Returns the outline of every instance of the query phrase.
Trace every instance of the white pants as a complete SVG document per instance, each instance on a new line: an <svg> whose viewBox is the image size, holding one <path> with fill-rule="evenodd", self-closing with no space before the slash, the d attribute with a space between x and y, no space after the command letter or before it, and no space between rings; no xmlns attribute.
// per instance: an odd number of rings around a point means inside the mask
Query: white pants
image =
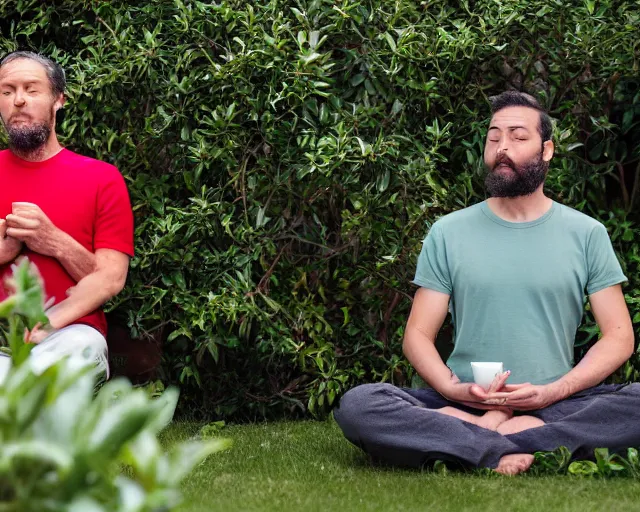
<svg viewBox="0 0 640 512"><path fill-rule="evenodd" d="M41 373L47 368L65 356L77 357L95 363L98 369L104 371L107 379L109 375L107 340L99 331L92 327L82 324L75 324L63 328L54 332L33 348L29 357L28 361L35 373ZM4 381L11 365L11 359L4 354L0 354L0 384Z"/></svg>

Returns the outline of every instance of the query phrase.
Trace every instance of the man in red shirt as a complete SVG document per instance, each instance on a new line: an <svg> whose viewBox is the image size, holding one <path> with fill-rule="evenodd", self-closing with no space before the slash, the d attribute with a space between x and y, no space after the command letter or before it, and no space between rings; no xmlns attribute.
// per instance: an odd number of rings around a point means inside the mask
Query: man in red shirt
<svg viewBox="0 0 640 512"><path fill-rule="evenodd" d="M130 258L133 254L133 215L125 182L118 170L112 165L71 152L60 145L55 132L56 112L64 106L65 75L61 67L46 57L29 52L13 52L0 61L0 117L8 136L9 150L0 151L0 278L3 282L12 273L11 264L23 255L36 265L43 279L46 299L54 305L47 312L50 325L27 332L27 340L38 345L32 350L30 361L35 370L41 370L64 355L79 356L94 361L108 375L105 315L100 307L124 288ZM10 364L8 358L0 358L0 379L4 378ZM0 284L0 301L10 292Z"/></svg>

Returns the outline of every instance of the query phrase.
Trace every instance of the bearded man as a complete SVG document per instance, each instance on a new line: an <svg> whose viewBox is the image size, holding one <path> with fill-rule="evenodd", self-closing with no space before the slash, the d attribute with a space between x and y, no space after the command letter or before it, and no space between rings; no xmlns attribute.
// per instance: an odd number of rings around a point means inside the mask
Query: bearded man
<svg viewBox="0 0 640 512"><path fill-rule="evenodd" d="M603 224L547 197L542 189L554 149L551 120L535 99L528 95L510 90L492 99L492 113L483 157L488 171L485 184L490 199L446 216L434 223L423 243L414 282L418 286L405 332L403 352L430 389L401 389L386 383L361 385L345 393L333 415L347 438L373 457L393 464L418 467L436 459L454 461L466 466L492 468L503 474L515 474L529 469L535 452L567 447L575 458L592 457L594 448L605 447L615 451L640 445L640 384L602 385L634 352L634 332L620 284L626 281ZM602 335L577 365L573 361L574 340L582 318L585 294ZM498 375L487 389L474 384L470 362L502 362L508 371ZM436 336L450 309L454 326L454 350L445 365L435 347Z"/></svg>
<svg viewBox="0 0 640 512"><path fill-rule="evenodd" d="M56 113L65 103L65 74L61 67L46 57L30 52L14 52L4 57L0 64L0 118L8 136L9 149L0 152L0 275L4 284L16 259L26 257L37 267L42 278L46 300L52 307L46 311L50 325L37 327L25 334L28 341L37 345L31 350L30 363L39 372L63 356L79 357L95 363L108 378L106 326L102 305L121 291L125 283L130 258L133 254L133 213L124 179L114 166L73 152L61 146L56 135ZM0 380L4 378L10 366L8 357L0 357ZM0 285L0 301L11 291Z"/></svg>

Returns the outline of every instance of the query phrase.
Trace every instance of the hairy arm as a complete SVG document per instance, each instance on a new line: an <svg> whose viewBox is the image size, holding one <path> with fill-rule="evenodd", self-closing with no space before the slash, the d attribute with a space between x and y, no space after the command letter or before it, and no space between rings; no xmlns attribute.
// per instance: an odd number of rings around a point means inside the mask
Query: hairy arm
<svg viewBox="0 0 640 512"><path fill-rule="evenodd" d="M97 262L97 258L95 254L88 250L67 233L60 231L53 248L54 256L62 265L73 279L78 282L96 270Z"/></svg>
<svg viewBox="0 0 640 512"><path fill-rule="evenodd" d="M591 306L602 336L591 348L580 362L568 373L554 382L544 385L533 385L505 386L506 391L515 390L507 396L507 403L515 410L534 410L543 408L562 400L580 391L598 384L608 377L632 355L634 347L634 335L631 321L620 285L615 285L596 292L590 296Z"/></svg>
<svg viewBox="0 0 640 512"><path fill-rule="evenodd" d="M481 387L470 383L462 383L453 375L440 356L435 345L437 335L447 315L450 296L444 293L424 288L420 288L415 295L411 311L405 331L403 350L406 357L422 378L433 388L446 398L453 401L485 409L496 408L495 406L482 404L488 395Z"/></svg>
<svg viewBox="0 0 640 512"><path fill-rule="evenodd" d="M425 288L420 288L416 292L408 321L406 326L403 344L403 352L422 379L435 389L441 393L451 379L451 372L440 356L435 346L436 337L448 313L449 295Z"/></svg>
<svg viewBox="0 0 640 512"><path fill-rule="evenodd" d="M71 291L68 297L48 310L47 314L52 329L59 329L94 311L120 292L124 287L127 275L129 262L129 256L116 250L108 249L98 249L95 254L96 260L96 266L94 271L81 279Z"/></svg>
<svg viewBox="0 0 640 512"><path fill-rule="evenodd" d="M634 349L634 334L632 324L620 284L603 289L590 296L591 307L602 334L601 338L595 343L580 362L569 372L555 383L560 391L561 399L600 383L610 375L630 358Z"/></svg>

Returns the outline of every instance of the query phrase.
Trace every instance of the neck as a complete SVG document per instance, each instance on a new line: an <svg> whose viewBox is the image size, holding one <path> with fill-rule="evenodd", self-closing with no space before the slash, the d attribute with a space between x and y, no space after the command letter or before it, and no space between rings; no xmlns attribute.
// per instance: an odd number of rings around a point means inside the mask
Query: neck
<svg viewBox="0 0 640 512"><path fill-rule="evenodd" d="M52 133L47 142L35 150L27 151L22 151L10 146L10 148L13 154L26 161L33 162L39 162L44 161L58 154L63 148L60 144L55 133Z"/></svg>
<svg viewBox="0 0 640 512"><path fill-rule="evenodd" d="M533 194L526 196L521 196L512 198L494 197L488 199L488 204L491 209L496 215L504 220L511 222L527 222L535 220L539 218L543 215L551 208L552 200L545 196L542 185Z"/></svg>

